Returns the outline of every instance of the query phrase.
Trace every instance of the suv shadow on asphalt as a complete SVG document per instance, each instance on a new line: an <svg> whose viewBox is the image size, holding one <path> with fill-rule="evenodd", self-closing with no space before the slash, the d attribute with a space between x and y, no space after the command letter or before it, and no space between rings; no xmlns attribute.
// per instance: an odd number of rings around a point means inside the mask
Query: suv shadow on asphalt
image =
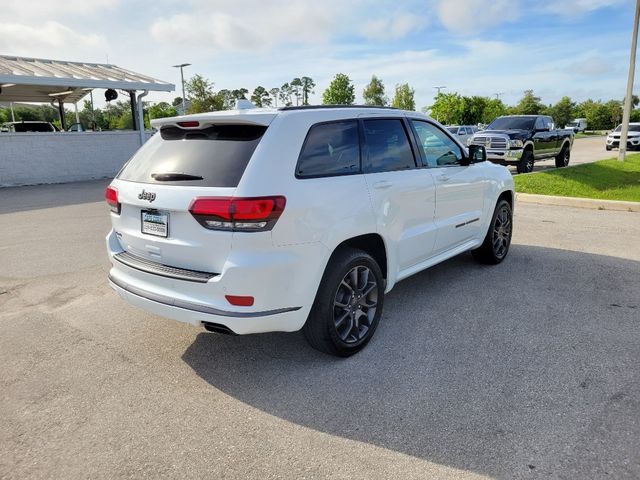
<svg viewBox="0 0 640 480"><path fill-rule="evenodd" d="M592 478L609 474L619 478L640 476L638 453L640 446L640 321L639 263L624 259L515 244L508 259L496 268L476 265L467 253L401 282L386 299L384 315L375 337L366 349L349 359L336 359L309 349L301 334L274 334L237 337L201 333L182 356L200 377L227 394L262 411L312 429L390 449L441 464L503 478L529 477L533 473L555 477Z"/></svg>

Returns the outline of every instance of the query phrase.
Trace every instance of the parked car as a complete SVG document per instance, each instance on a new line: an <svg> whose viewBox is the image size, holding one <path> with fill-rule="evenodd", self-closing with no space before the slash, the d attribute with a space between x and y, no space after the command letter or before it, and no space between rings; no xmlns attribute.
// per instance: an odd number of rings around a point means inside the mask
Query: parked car
<svg viewBox="0 0 640 480"><path fill-rule="evenodd" d="M460 126L452 125L454 126L446 126L447 130L459 140L463 145L467 145L468 139L472 137L479 129L475 126L466 125Z"/></svg>
<svg viewBox="0 0 640 480"><path fill-rule="evenodd" d="M574 137L572 131L555 129L552 118L548 116L536 115L499 116L483 131L473 136L469 141L469 145L482 145L486 147L488 160L504 165L516 165L518 173L528 173L533 171L535 161L554 158L556 167L566 167L569 163Z"/></svg>
<svg viewBox="0 0 640 480"><path fill-rule="evenodd" d="M640 123L630 123L629 125L627 141L627 149L631 150L640 149ZM619 148L622 125L618 125L612 132L607 135L605 147L607 151L608 151L614 148Z"/></svg>
<svg viewBox="0 0 640 480"><path fill-rule="evenodd" d="M487 162L484 147L465 147L437 122L421 113L371 107L289 107L276 110L235 110L152 120L159 131L132 157L105 191L113 227L105 239L111 264L109 283L123 298L147 311L222 333L244 334L302 329L311 346L334 355L347 356L361 350L371 338L381 318L385 295L401 280L470 249L477 261L493 265L505 259L511 242L514 181L506 168Z"/></svg>
<svg viewBox="0 0 640 480"><path fill-rule="evenodd" d="M51 123L43 121L20 121L18 122L7 122L3 124L1 130L5 132L13 133L34 132L55 132L59 130Z"/></svg>
<svg viewBox="0 0 640 480"><path fill-rule="evenodd" d="M587 128L587 119L585 118L577 118L579 119L575 119L568 123L565 127L567 129L573 130L574 133L584 132Z"/></svg>

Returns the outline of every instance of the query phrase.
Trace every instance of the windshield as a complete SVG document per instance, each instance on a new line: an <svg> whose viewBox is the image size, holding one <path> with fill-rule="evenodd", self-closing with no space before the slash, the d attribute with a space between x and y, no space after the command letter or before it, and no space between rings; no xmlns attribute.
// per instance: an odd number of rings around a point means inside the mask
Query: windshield
<svg viewBox="0 0 640 480"><path fill-rule="evenodd" d="M457 134L458 130L458 127L447 127L447 129L450 133L455 134Z"/></svg>
<svg viewBox="0 0 640 480"><path fill-rule="evenodd" d="M533 129L535 123L536 117L501 117L494 120L487 128L487 130L510 130L514 129L529 130Z"/></svg>
<svg viewBox="0 0 640 480"><path fill-rule="evenodd" d="M629 131L638 132L640 132L640 124L630 124L629 127ZM615 132L621 132L622 126L623 125L619 125L614 131Z"/></svg>

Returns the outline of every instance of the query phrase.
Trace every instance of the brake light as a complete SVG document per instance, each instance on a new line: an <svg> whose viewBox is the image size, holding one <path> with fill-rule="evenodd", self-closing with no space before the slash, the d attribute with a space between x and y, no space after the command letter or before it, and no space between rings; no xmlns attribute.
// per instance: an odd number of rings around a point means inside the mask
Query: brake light
<svg viewBox="0 0 640 480"><path fill-rule="evenodd" d="M121 205L118 199L118 192L116 188L110 185L106 188L105 193L105 197L106 201L110 207L111 211L118 214L120 213Z"/></svg>
<svg viewBox="0 0 640 480"><path fill-rule="evenodd" d="M192 203L189 210L196 220L206 228L214 230L237 231L267 231L272 229L285 208L286 200L285 196L272 196L268 197L243 198L227 197L214 197L196 198Z"/></svg>
<svg viewBox="0 0 640 480"><path fill-rule="evenodd" d="M177 125L184 128L198 128L199 126L199 121L183 121L181 122L177 122Z"/></svg>

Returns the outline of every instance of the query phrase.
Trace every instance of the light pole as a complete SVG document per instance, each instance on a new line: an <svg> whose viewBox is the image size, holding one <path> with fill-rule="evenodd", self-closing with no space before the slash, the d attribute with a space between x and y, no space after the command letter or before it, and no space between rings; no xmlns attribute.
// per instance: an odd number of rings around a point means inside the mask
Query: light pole
<svg viewBox="0 0 640 480"><path fill-rule="evenodd" d="M437 94L438 96L440 95L440 91L443 89L448 88L445 86L434 86L433 88L437 90Z"/></svg>
<svg viewBox="0 0 640 480"><path fill-rule="evenodd" d="M174 68L180 68L181 77L182 91L182 115L185 115L186 111L185 86L183 68L187 66L190 66L192 64L186 63L185 63L177 65L173 65Z"/></svg>
<svg viewBox="0 0 640 480"><path fill-rule="evenodd" d="M630 59L627 88L625 100L621 134L620 139L618 161L625 161L629 125L633 93L634 74L635 70L636 52L638 33L638 27L640 15L640 0L637 0L634 19L634 24L632 36Z"/></svg>
<svg viewBox="0 0 640 480"><path fill-rule="evenodd" d="M495 96L498 101L503 94L504 96L504 92L497 92L499 93L494 93Z"/></svg>

